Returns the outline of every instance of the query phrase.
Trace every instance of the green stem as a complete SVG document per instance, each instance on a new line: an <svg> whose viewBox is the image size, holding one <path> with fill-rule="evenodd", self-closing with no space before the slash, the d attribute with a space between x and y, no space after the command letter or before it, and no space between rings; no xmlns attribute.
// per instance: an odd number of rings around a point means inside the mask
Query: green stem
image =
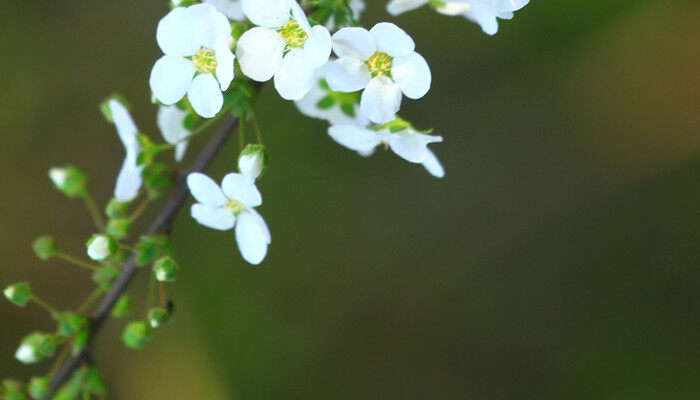
<svg viewBox="0 0 700 400"><path fill-rule="evenodd" d="M94 301L98 299L100 295L104 292L103 289L98 287L94 289L91 293L80 305L76 310L76 313L80 314L84 314L86 310L90 307Z"/></svg>
<svg viewBox="0 0 700 400"><path fill-rule="evenodd" d="M32 300L38 305L42 308L49 312L52 316L53 318L57 318L59 312L53 307L45 301L37 296L36 295L32 295Z"/></svg>
<svg viewBox="0 0 700 400"><path fill-rule="evenodd" d="M76 258L65 253L60 252L56 255L62 259L77 266L93 271L98 271L100 268L100 266L94 265L80 260Z"/></svg>
<svg viewBox="0 0 700 400"><path fill-rule="evenodd" d="M239 126L239 152L243 151L245 147L245 140L244 125L244 121L240 121Z"/></svg>
<svg viewBox="0 0 700 400"><path fill-rule="evenodd" d="M105 223L101 213L97 207L95 202L91 195L88 193L82 198L87 208L93 219L96 226L101 233L105 230Z"/></svg>
<svg viewBox="0 0 700 400"><path fill-rule="evenodd" d="M72 346L74 339L73 335L65 344L56 358L53 363L47 375L48 377L52 377L68 355Z"/></svg>
<svg viewBox="0 0 700 400"><path fill-rule="evenodd" d="M160 147L163 149L170 149L183 142L191 140L194 137L208 128L212 126L228 113L231 106L226 104L222 109L215 117L207 120L192 130L190 134L186 137L175 143L171 143L165 144Z"/></svg>
<svg viewBox="0 0 700 400"><path fill-rule="evenodd" d="M134 210L134 211L130 217L131 221L133 221L139 217L143 212L146 208L151 199L147 198Z"/></svg>
<svg viewBox="0 0 700 400"><path fill-rule="evenodd" d="M254 129L256 133L257 140L260 145L263 145L262 135L254 112L251 109L250 113L251 119Z"/></svg>

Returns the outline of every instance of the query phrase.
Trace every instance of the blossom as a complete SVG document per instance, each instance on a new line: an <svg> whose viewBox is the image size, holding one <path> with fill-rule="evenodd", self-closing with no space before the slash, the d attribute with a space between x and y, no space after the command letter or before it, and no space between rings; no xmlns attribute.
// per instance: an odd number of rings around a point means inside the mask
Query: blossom
<svg viewBox="0 0 700 400"><path fill-rule="evenodd" d="M366 8L364 0L349 0L348 6L352 15L352 18L356 21L360 19L362 13ZM335 16L331 15L328 20L326 27L331 30L341 25L336 25Z"/></svg>
<svg viewBox="0 0 700 400"><path fill-rule="evenodd" d="M426 61L422 56L414 51L415 45L410 36L396 25L389 23L379 23L369 31L363 28L344 28L333 34L333 50L339 59L333 62L327 71L326 76L331 90L342 92L353 92L365 89L361 96L361 109L364 115L372 121L380 124L389 122L394 120L401 104L402 94L412 99L419 99L429 91L431 83L431 73Z"/></svg>
<svg viewBox="0 0 700 400"><path fill-rule="evenodd" d="M408 127L395 132L385 126L376 129L363 128L351 125L338 125L329 128L328 133L336 142L364 156L369 156L373 154L377 146L384 145L391 149L395 154L409 162L422 164L433 175L440 178L444 175L444 170L434 154L426 146L431 143L443 142L442 136L430 135L419 132L412 128Z"/></svg>
<svg viewBox="0 0 700 400"><path fill-rule="evenodd" d="M300 112L310 117L325 120L329 122L333 125L350 125L367 126L369 121L360 110L359 101L360 97L359 93L347 93L335 92L330 89L326 77L326 71L330 63L328 63L318 70L315 82L310 91L301 99L295 102L296 105Z"/></svg>
<svg viewBox="0 0 700 400"><path fill-rule="evenodd" d="M242 0L243 10L248 18L257 26L245 32L237 43L237 55L243 74L256 81L264 82L274 78L274 85L281 97L288 100L300 100L314 85L315 71L327 62L331 51L331 38L328 29L322 26L311 27L301 7L293 0Z"/></svg>
<svg viewBox="0 0 700 400"><path fill-rule="evenodd" d="M126 156L117 180L114 195L118 202L129 202L136 198L143 182L141 174L144 167L137 165L137 160L142 148L137 138L138 130L126 107L118 99L112 98L107 103L111 119L126 150Z"/></svg>
<svg viewBox="0 0 700 400"><path fill-rule="evenodd" d="M264 220L254 208L262 204L262 197L251 178L239 173L230 173L225 176L220 187L209 177L201 173L193 173L188 176L187 181L190 191L197 202L191 208L191 215L199 223L210 228L223 231L235 228L236 239L240 252L245 260L254 265L261 263L267 254L267 248L271 241L270 232Z"/></svg>
<svg viewBox="0 0 700 400"><path fill-rule="evenodd" d="M213 6L231 20L238 21L245 21L245 16L242 9L241 0L203 0L202 2Z"/></svg>
<svg viewBox="0 0 700 400"><path fill-rule="evenodd" d="M231 27L227 18L210 4L197 4L186 8L182 7L173 8L159 23L157 30L157 43L165 55L158 60L153 67L150 78L150 86L156 99L166 105L174 105L186 95L196 113L205 118L214 117L223 107L223 91L227 90L234 77L234 56L229 46L231 35Z"/></svg>
<svg viewBox="0 0 700 400"><path fill-rule="evenodd" d="M188 114L186 111L181 110L175 105L169 106L160 106L157 115L157 124L166 142L175 145L175 160L180 162L183 158L189 142L187 138L191 135L191 131L184 126L185 120Z"/></svg>
<svg viewBox="0 0 700 400"><path fill-rule="evenodd" d="M474 22L479 24L484 32L490 35L494 35L498 30L498 25L497 18L506 19L511 19L513 16L513 12L519 10L529 3L529 0L445 0L438 1L429 0L392 0L387 6L387 10L393 15L397 15L407 11L413 10L426 4L430 4L440 13L451 16L456 16L460 15Z"/></svg>

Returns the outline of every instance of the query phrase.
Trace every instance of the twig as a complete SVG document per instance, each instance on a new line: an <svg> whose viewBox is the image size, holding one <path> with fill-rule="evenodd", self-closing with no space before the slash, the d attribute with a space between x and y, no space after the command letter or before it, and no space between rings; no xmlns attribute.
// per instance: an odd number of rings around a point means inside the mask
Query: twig
<svg viewBox="0 0 700 400"><path fill-rule="evenodd" d="M110 312L118 299L126 290L139 269L136 265L136 255L132 256L124 266L120 275L110 290L96 307L91 319L91 331L90 340L80 353L67 359L56 372L51 381L51 399L62 385L69 380L73 373L87 357L91 343L98 334ZM166 232L170 230L171 223L187 197L188 190L186 183L187 172L180 177L170 197L145 233L147 236L161 232ZM239 119L229 115L191 166L188 172L201 172L209 165L239 123Z"/></svg>

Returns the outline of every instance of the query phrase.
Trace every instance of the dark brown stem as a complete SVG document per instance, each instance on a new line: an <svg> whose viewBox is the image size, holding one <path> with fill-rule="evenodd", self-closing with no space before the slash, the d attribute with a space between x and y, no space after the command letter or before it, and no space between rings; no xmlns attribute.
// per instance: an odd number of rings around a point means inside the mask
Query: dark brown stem
<svg viewBox="0 0 700 400"><path fill-rule="evenodd" d="M171 223L187 197L188 191L186 180L187 175L192 172L200 172L205 170L239 123L239 119L229 115L218 130L213 136L186 173L181 175L171 195L148 229L144 234L149 235L170 230ZM90 340L79 354L65 360L56 372L51 381L52 398L58 389L69 380L73 373L87 358L90 346L102 327L117 300L127 289L139 269L136 265L136 255L132 256L124 266L121 273L110 291L106 293L91 316L91 331Z"/></svg>

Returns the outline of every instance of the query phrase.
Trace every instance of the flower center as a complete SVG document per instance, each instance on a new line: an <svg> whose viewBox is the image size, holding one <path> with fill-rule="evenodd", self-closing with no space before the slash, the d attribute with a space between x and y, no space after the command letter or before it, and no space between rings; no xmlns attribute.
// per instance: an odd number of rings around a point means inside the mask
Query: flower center
<svg viewBox="0 0 700 400"><path fill-rule="evenodd" d="M291 19L287 24L279 28L278 31L286 41L289 49L302 47L308 38L308 34L301 28L295 19Z"/></svg>
<svg viewBox="0 0 700 400"><path fill-rule="evenodd" d="M228 199L227 203L224 207L224 209L230 212L235 215L237 215L242 212L246 212L249 210L248 209L245 205L238 201L230 199Z"/></svg>
<svg viewBox="0 0 700 400"><path fill-rule="evenodd" d="M387 74L391 69L393 62L393 58L386 53L377 51L366 61L366 64L373 77L375 77Z"/></svg>
<svg viewBox="0 0 700 400"><path fill-rule="evenodd" d="M204 73L210 73L214 72L218 65L215 53L213 50L205 47L203 47L193 56L192 60L194 64L197 71Z"/></svg>

